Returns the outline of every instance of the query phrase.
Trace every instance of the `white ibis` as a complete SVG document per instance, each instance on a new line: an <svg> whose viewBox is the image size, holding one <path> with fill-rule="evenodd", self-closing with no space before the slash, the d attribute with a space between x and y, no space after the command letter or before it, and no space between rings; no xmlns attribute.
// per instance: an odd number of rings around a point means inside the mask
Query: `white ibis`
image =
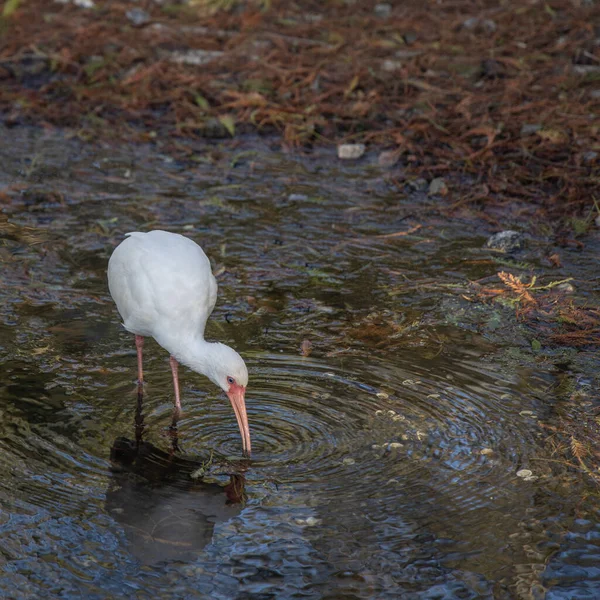
<svg viewBox="0 0 600 600"><path fill-rule="evenodd" d="M244 454L249 455L252 449L244 397L248 379L247 367L239 354L231 348L221 343L207 342L204 338L205 325L215 305L217 294L217 283L212 273L209 260L199 245L187 237L169 232L155 230L147 233L135 232L126 234L127 238L115 249L109 261L108 270L109 289L127 330L135 335L138 363L138 380L140 387L143 382L142 353L144 337L151 336L169 353L175 394L175 407L178 415L181 411L178 375L178 361L205 376L226 392L231 402L241 434Z"/></svg>

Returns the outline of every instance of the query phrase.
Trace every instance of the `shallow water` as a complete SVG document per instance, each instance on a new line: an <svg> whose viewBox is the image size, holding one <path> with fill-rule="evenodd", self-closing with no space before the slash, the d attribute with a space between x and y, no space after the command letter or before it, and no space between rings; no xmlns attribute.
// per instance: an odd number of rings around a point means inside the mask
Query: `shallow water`
<svg viewBox="0 0 600 600"><path fill-rule="evenodd" d="M4 280L0 289L0 448L0 587L5 597L168 598L591 598L600 595L599 526L590 510L581 518L580 498L553 469L538 419L550 420L561 398L549 369L516 368L500 358L503 351L451 313L433 282L449 283L492 274L481 246L485 236L459 221L449 222L436 215L435 203L422 193L398 194L374 165L339 166L330 152L291 157L271 150L266 142L251 140L237 147L200 147L186 163L161 154L159 147L87 147L58 134L20 129L3 132L1 185L13 187L4 195L0 226ZM184 414L172 431L172 390L166 353L150 341L146 345L147 386L141 407L134 392L135 349L108 295L104 272L108 257L125 232L152 228L183 232L203 245L218 274L219 300L206 334L236 347L247 360L251 376L247 400L254 452L251 462L241 460L239 432L229 402L207 380L186 370L182 372ZM596 294L599 280L590 277L583 293ZM299 348L308 339L312 352L304 357ZM529 480L516 475L522 468L533 471Z"/></svg>

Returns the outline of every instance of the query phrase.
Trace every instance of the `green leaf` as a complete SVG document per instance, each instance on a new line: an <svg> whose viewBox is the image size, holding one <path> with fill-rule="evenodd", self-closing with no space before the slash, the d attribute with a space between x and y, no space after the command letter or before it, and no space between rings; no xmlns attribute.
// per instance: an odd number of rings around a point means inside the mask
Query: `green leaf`
<svg viewBox="0 0 600 600"><path fill-rule="evenodd" d="M537 352L541 350L541 344L538 339L533 339L535 340L532 340L531 344L533 351Z"/></svg>
<svg viewBox="0 0 600 600"><path fill-rule="evenodd" d="M3 8L2 12L2 16L5 18L9 17L16 11L20 4L21 0L7 0Z"/></svg>
<svg viewBox="0 0 600 600"><path fill-rule="evenodd" d="M195 103L201 108L204 110L206 110L210 109L210 105L207 99L201 95L200 94L196 94L194 98Z"/></svg>
<svg viewBox="0 0 600 600"><path fill-rule="evenodd" d="M219 117L220 122L227 130L232 137L236 136L235 135L235 123L234 118L230 115L224 115Z"/></svg>

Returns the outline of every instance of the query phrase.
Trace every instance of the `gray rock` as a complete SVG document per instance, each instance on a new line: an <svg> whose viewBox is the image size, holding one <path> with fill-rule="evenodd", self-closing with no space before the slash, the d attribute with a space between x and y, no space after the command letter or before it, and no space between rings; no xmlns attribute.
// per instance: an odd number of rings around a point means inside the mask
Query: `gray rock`
<svg viewBox="0 0 600 600"><path fill-rule="evenodd" d="M508 253L521 249L525 243L525 236L521 233L511 230L507 230L505 231L499 232L491 236L487 241L485 245L489 248L502 251Z"/></svg>
<svg viewBox="0 0 600 600"><path fill-rule="evenodd" d="M307 200L308 196L304 194L294 193L293 193L288 196L288 200L294 202L302 202Z"/></svg>
<svg viewBox="0 0 600 600"><path fill-rule="evenodd" d="M337 149L338 158L345 160L352 160L357 159L363 156L367 147L363 144L340 144Z"/></svg>
<svg viewBox="0 0 600 600"><path fill-rule="evenodd" d="M471 17L467 19L462 23L462 24L466 29L473 30L478 26L479 22L479 18L477 17Z"/></svg>
<svg viewBox="0 0 600 600"><path fill-rule="evenodd" d="M564 282L556 286L556 289L561 292L567 294L574 294L575 292L575 288L572 284L568 282Z"/></svg>
<svg viewBox="0 0 600 600"><path fill-rule="evenodd" d="M392 11L392 6L387 3L380 3L375 5L374 10L375 13L378 17L385 18L389 17Z"/></svg>
<svg viewBox="0 0 600 600"><path fill-rule="evenodd" d="M392 72L400 70L402 67L402 62L398 60L389 59L385 59L382 63L382 69L387 72Z"/></svg>
<svg viewBox="0 0 600 600"><path fill-rule="evenodd" d="M494 20L488 19L481 19L477 17L470 17L463 22L463 27L469 30L473 31L477 31L484 32L489 34L494 33L497 29L497 25Z"/></svg>
<svg viewBox="0 0 600 600"><path fill-rule="evenodd" d="M394 150L385 151L381 152L378 158L378 163L380 167L385 168L391 168L397 163L399 159L399 155L398 151Z"/></svg>
<svg viewBox="0 0 600 600"><path fill-rule="evenodd" d="M448 189L446 184L443 178L435 178L430 182L428 192L429 195L440 195L444 196L448 193Z"/></svg>
<svg viewBox="0 0 600 600"><path fill-rule="evenodd" d="M524 124L521 128L520 132L521 136L531 135L542 129L542 125L540 124Z"/></svg>
<svg viewBox="0 0 600 600"><path fill-rule="evenodd" d="M198 66L203 65L223 56L224 52L220 51L211 51L196 49L183 52L175 52L171 54L170 59L174 62Z"/></svg>
<svg viewBox="0 0 600 600"><path fill-rule="evenodd" d="M134 7L126 12L126 16L133 25L137 27L141 26L149 22L151 18L147 12L142 9L138 7Z"/></svg>

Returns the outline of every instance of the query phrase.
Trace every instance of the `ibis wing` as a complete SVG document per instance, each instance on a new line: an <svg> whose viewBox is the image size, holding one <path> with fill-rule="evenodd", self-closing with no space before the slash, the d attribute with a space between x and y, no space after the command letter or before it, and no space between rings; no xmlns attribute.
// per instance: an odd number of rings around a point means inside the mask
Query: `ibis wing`
<svg viewBox="0 0 600 600"><path fill-rule="evenodd" d="M213 309L216 301L217 286L208 259L200 247L187 237L165 232L154 231L146 234L133 234L121 243L114 252L109 263L109 288L127 329L133 333L157 337L171 331L186 331L203 334L206 321Z"/></svg>

